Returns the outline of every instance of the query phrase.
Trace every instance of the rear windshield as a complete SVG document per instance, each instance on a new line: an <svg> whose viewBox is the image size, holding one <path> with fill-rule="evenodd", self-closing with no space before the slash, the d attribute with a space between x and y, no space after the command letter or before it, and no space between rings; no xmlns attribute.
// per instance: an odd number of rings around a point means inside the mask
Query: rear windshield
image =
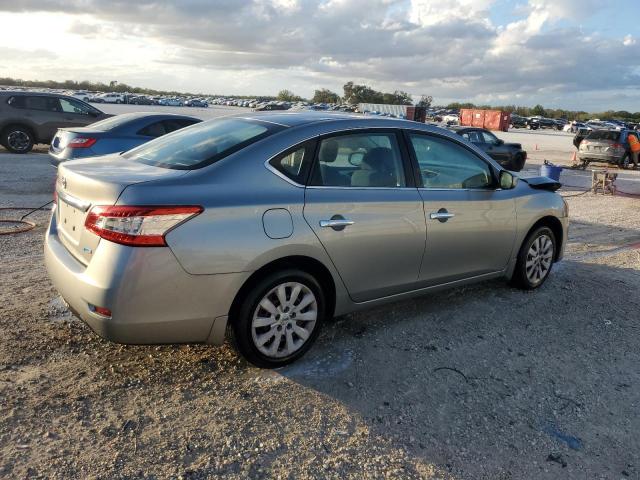
<svg viewBox="0 0 640 480"><path fill-rule="evenodd" d="M617 131L601 130L594 130L586 137L590 140L601 140L618 141L621 132Z"/></svg>
<svg viewBox="0 0 640 480"><path fill-rule="evenodd" d="M137 117L130 114L122 114L111 117L105 119L91 124L91 128L97 130L104 131L108 131L118 127Z"/></svg>
<svg viewBox="0 0 640 480"><path fill-rule="evenodd" d="M197 124L153 140L123 154L125 158L150 165L164 168L188 170L200 168L219 160L245 147L282 129L283 127L258 121L238 118L223 118Z"/></svg>

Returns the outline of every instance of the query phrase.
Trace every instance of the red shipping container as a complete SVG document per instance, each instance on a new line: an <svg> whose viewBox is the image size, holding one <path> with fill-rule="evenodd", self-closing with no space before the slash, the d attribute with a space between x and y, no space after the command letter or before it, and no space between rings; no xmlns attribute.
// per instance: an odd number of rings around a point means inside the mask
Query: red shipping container
<svg viewBox="0 0 640 480"><path fill-rule="evenodd" d="M488 130L503 131L508 131L510 123L510 114L507 112L494 110L462 109L460 113L460 125L465 126L470 126L488 129Z"/></svg>

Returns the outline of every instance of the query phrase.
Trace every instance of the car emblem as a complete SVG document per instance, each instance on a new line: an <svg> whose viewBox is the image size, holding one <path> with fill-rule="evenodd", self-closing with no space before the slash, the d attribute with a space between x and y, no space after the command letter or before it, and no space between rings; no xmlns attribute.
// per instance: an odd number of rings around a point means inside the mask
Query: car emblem
<svg viewBox="0 0 640 480"><path fill-rule="evenodd" d="M68 188L67 187L67 181L65 177L61 177L61 183L64 189Z"/></svg>

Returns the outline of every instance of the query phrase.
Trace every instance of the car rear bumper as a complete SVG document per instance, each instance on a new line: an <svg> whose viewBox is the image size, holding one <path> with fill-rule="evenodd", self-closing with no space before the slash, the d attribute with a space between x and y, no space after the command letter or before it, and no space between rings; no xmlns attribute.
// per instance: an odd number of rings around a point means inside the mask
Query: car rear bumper
<svg viewBox="0 0 640 480"><path fill-rule="evenodd" d="M600 153L585 151L578 151L578 158L580 161L584 161L603 162L607 163L618 164L622 160L623 156L611 154L612 153Z"/></svg>
<svg viewBox="0 0 640 480"><path fill-rule="evenodd" d="M105 339L119 343L132 344L198 343L223 344L228 313L234 297L250 272L213 275L192 275L185 272L168 247L133 248L102 240L94 252L90 263L86 266L77 260L60 241L57 231L55 216L53 214L45 240L45 264L52 283L76 315L82 319L93 331ZM111 317L102 316L91 310L92 306L107 308L113 313Z"/></svg>
<svg viewBox="0 0 640 480"><path fill-rule="evenodd" d="M55 150L52 145L48 151L49 159L51 164L57 167L62 162L71 160L99 155L90 148L75 149L65 148L61 150Z"/></svg>

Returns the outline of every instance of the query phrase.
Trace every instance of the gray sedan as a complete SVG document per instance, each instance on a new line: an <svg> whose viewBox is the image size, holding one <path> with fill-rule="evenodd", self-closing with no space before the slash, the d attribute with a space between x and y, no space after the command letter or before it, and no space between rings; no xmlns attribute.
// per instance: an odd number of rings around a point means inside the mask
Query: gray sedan
<svg viewBox="0 0 640 480"><path fill-rule="evenodd" d="M56 207L46 236L45 261L51 280L70 306L96 333L112 341L138 344L199 342L222 344L228 331L238 349L250 362L262 367L278 367L297 359L310 348L326 318L471 282L503 277L525 290L540 287L562 255L567 236L568 207L555 191L560 185L545 178L519 180L476 147L446 130L409 121L307 112L251 114L214 119L167 135L120 155L62 163L58 170Z"/></svg>

